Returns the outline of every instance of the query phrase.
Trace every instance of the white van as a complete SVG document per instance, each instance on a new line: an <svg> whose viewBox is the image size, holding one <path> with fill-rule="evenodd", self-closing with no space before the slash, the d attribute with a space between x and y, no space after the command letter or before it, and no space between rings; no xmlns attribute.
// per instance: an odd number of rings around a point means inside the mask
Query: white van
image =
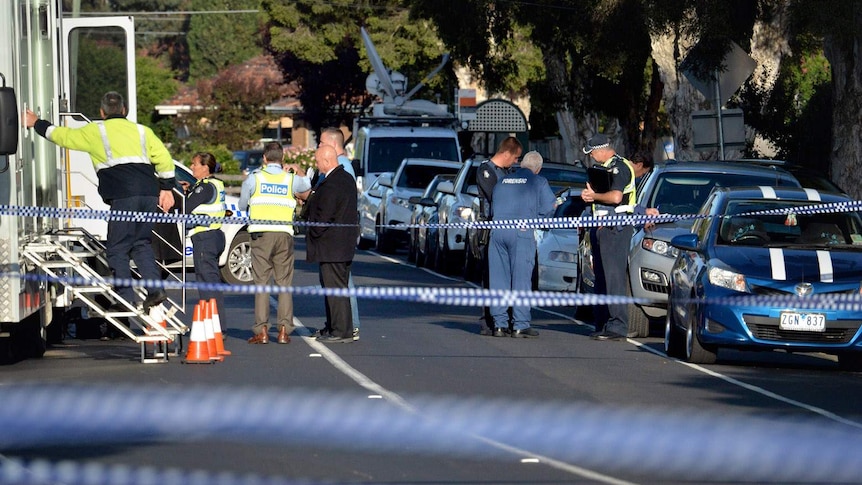
<svg viewBox="0 0 862 485"><path fill-rule="evenodd" d="M382 172L396 172L404 158L416 158L461 161L461 154L457 133L454 128L446 126L428 126L426 122L411 122L410 120L392 119L387 123L380 124L370 123L355 130L354 165L357 175L357 182L360 193L368 188Z"/></svg>

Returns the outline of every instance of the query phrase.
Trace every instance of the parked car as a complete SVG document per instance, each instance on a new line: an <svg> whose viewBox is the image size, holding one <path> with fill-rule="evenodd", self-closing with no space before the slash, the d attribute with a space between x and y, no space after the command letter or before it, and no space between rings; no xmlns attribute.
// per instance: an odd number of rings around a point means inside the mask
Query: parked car
<svg viewBox="0 0 862 485"><path fill-rule="evenodd" d="M545 161L539 174L547 179L552 190L557 193L571 187L582 189L586 187L587 177L585 168L579 163L575 165L550 162ZM466 279L478 282L479 277L484 263L482 259L484 255L478 243L478 230L469 226L466 230L464 268L464 275ZM479 212L479 197L472 199L472 209L470 213L470 222L476 222Z"/></svg>
<svg viewBox="0 0 862 485"><path fill-rule="evenodd" d="M424 265L431 248L431 243L436 244L437 227L428 227L429 224L436 224L437 218L437 205L443 194L437 189L441 182L454 180L455 174L437 174L426 187L422 195L410 197L409 201L413 207L409 222L411 226L410 231L408 255L408 261L416 262L417 268Z"/></svg>
<svg viewBox="0 0 862 485"><path fill-rule="evenodd" d="M692 215L697 213L706 197L715 186L727 187L753 184L778 187L800 187L799 182L788 172L778 167L741 162L687 162L667 161L656 164L646 180L642 184L637 198L639 206L659 209L661 214ZM648 228L638 228L634 234L628 260L629 296L650 300L647 304L628 306L629 331L640 337L649 336L649 318L663 318L666 312L669 271L678 252L669 244L672 237L689 232L694 218L685 218L672 223L658 224ZM584 237L581 242L584 247L579 252L582 258L582 266L593 263L589 237ZM581 271L583 289L591 293L595 284L595 275L591 266L589 271Z"/></svg>
<svg viewBox="0 0 862 485"><path fill-rule="evenodd" d="M485 158L477 156L470 159L463 164L454 181L445 181L438 185L438 190L443 193L438 204L438 219L440 224L466 224L472 219L473 201L478 195L478 189L475 181L478 167ZM434 261L429 265L436 270L443 272L450 272L463 267L466 232L465 227L448 227L439 229L438 234Z"/></svg>
<svg viewBox="0 0 862 485"><path fill-rule="evenodd" d="M536 231L537 247L536 278L536 289L543 291L561 291L578 292L579 268L578 248L583 229L574 227L540 229ZM586 205L581 198L582 187L570 187L557 193L559 199L563 201L555 208L554 218L580 217L584 212Z"/></svg>
<svg viewBox="0 0 862 485"><path fill-rule="evenodd" d="M669 355L682 357L691 363L713 363L720 348L752 350L783 350L789 352L822 352L837 355L841 367L853 370L862 369L862 313L852 305L836 305L829 297L859 294L862 262L862 219L858 212L806 213L800 208L853 201L841 193L779 187L719 188L710 195L700 212L703 217L693 224L690 233L674 237L671 244L680 250L670 273L670 293L665 328L665 347Z"/></svg>
<svg viewBox="0 0 862 485"><path fill-rule="evenodd" d="M360 194L358 201L358 215L360 231L360 236L358 244L360 249L367 249L371 247L376 243L378 230L378 226L380 223L380 207L383 195L384 183L391 185L391 181L393 176L393 172L383 172L377 178L365 191Z"/></svg>
<svg viewBox="0 0 862 485"><path fill-rule="evenodd" d="M241 150L233 152L233 158L239 162L240 166L240 171L244 178L254 170L261 167L263 163L263 150Z"/></svg>
<svg viewBox="0 0 862 485"><path fill-rule="evenodd" d="M250 239L247 230L247 225L239 224L223 224L220 230L225 234L226 248L219 258L219 264L223 281L230 284L252 284L251 266ZM157 231L159 235L155 244L165 246L169 244L174 248L179 247L178 242L183 239L183 250L187 267L193 267L192 255L194 250L190 238L185 236L182 231L182 224L160 224ZM182 189L179 182L186 182L191 186L195 184L196 180L188 167L179 162L175 161L175 173L178 193L175 193L175 207L179 210L183 205ZM227 195L225 200L227 208L233 216L240 217L248 216L246 212L239 211L238 206L239 197ZM167 254L164 248L159 252Z"/></svg>
<svg viewBox="0 0 862 485"><path fill-rule="evenodd" d="M378 250L385 253L393 253L399 243L407 242L409 234L407 227L384 227L408 223L413 208L409 201L410 197L419 196L437 174L457 174L463 164L457 161L442 160L419 158L405 158L392 178L381 182L381 200L379 212L379 219L383 223L377 226L377 232L376 241Z"/></svg>

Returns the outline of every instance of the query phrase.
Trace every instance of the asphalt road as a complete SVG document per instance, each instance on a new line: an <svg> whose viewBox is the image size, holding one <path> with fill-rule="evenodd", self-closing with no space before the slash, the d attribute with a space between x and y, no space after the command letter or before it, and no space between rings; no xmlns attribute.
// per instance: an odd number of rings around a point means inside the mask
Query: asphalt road
<svg viewBox="0 0 862 485"><path fill-rule="evenodd" d="M210 483L221 473L222 484L254 481L319 483L726 483L742 481L834 482L859 480L853 456L862 449L862 392L858 374L839 371L835 359L821 355L721 352L716 366L693 366L665 357L659 328L650 338L609 343L590 340L590 323L576 321L571 307L535 308L532 322L541 334L535 339L479 337L479 308L360 299L361 341L325 346L307 336L325 320L322 296L295 296L297 326L289 345L262 345L247 345L253 314L253 296L237 294L226 297L225 346L233 355L214 365L184 365L178 356L163 364L140 364L138 347L131 342L70 339L51 347L44 357L0 368L0 401L5 402L0 435L0 483L9 481L9 472L49 477L32 483L117 483L121 480L87 481L94 476L110 477L121 464L125 478L167 474L162 483ZM466 287L465 282L406 265L403 252L392 258L361 250L353 266L356 286L409 286ZM298 238L295 286L317 286L316 266L304 263L304 240ZM90 466L90 476L77 467Z"/></svg>

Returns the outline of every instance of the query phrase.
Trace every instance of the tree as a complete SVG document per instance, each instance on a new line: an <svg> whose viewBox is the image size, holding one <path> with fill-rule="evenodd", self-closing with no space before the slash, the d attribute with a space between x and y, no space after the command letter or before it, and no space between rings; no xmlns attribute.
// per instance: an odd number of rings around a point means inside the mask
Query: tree
<svg viewBox="0 0 862 485"><path fill-rule="evenodd" d="M198 140L210 145L224 145L237 149L250 146L259 139L261 131L267 120L265 107L286 93L287 87L280 72L271 56L259 56L245 63L230 66L212 79L205 79L197 82L198 106L184 122L191 134L193 141Z"/></svg>
<svg viewBox="0 0 862 485"><path fill-rule="evenodd" d="M238 14L214 13L213 14L195 15L190 18L187 39L190 60L189 73L191 81L212 76L228 66L239 64L263 53L261 42L261 31L262 27L257 13L242 13ZM190 8L195 11L256 10L260 5L260 0L191 0Z"/></svg>
<svg viewBox="0 0 862 485"><path fill-rule="evenodd" d="M264 0L261 6L266 15L267 25L266 44L279 61L287 81L296 81L300 88L300 98L303 108L303 117L313 130L318 130L326 124L339 124L374 101L365 91L365 79L372 69L362 46L359 27L365 25L387 67L398 70L414 83L438 65L443 50L433 26L427 22L408 22L408 11L396 0L380 0L363 2L359 5L353 0L332 0L324 3L314 0L299 0L292 2ZM428 83L428 87L418 93L417 97L433 98L436 93L447 99L454 87L454 74L450 67Z"/></svg>
<svg viewBox="0 0 862 485"><path fill-rule="evenodd" d="M175 79L172 71L164 67L154 58L139 55L136 59L138 118L138 122L151 127L163 138L171 135L169 123L160 122L154 108L158 104L163 103L176 94L178 87L178 83Z"/></svg>

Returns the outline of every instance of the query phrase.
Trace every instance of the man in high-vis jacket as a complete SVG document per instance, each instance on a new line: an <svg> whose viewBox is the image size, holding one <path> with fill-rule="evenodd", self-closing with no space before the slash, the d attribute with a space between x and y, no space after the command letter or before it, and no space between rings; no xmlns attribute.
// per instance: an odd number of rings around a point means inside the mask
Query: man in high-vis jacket
<svg viewBox="0 0 862 485"><path fill-rule="evenodd" d="M128 211L142 213L170 210L175 205L172 190L176 185L173 160L162 142L149 127L125 119L127 112L123 97L118 92L108 92L102 97L100 109L103 120L77 128L58 127L46 120L39 119L31 110L24 112L24 126L33 127L39 135L64 148L83 151L89 154L97 174L99 194L112 211ZM143 303L144 312L166 299L167 295L162 287L151 283L162 279L151 244L151 236L154 222L137 222L109 220L107 229L106 256L115 279L131 281L130 260L134 261L142 277L149 283L147 296ZM131 286L115 285L117 293L127 301L134 303L134 292Z"/></svg>
<svg viewBox="0 0 862 485"><path fill-rule="evenodd" d="M284 170L282 166L284 155L282 144L270 141L264 148L264 166L251 173L243 183L238 208L243 211L247 210L252 221L248 228L251 239L252 273L255 286L269 285L273 277L275 285L283 287L292 286L294 263L294 232L293 223L297 197L304 198L310 192L311 186L309 179ZM251 344L266 344L269 340L268 331L270 310L268 293L258 291L255 296L255 306L253 331L254 335L247 341ZM282 291L278 296L277 319L278 332L277 342L284 345L290 342L289 335L293 327L294 312L292 294Z"/></svg>

